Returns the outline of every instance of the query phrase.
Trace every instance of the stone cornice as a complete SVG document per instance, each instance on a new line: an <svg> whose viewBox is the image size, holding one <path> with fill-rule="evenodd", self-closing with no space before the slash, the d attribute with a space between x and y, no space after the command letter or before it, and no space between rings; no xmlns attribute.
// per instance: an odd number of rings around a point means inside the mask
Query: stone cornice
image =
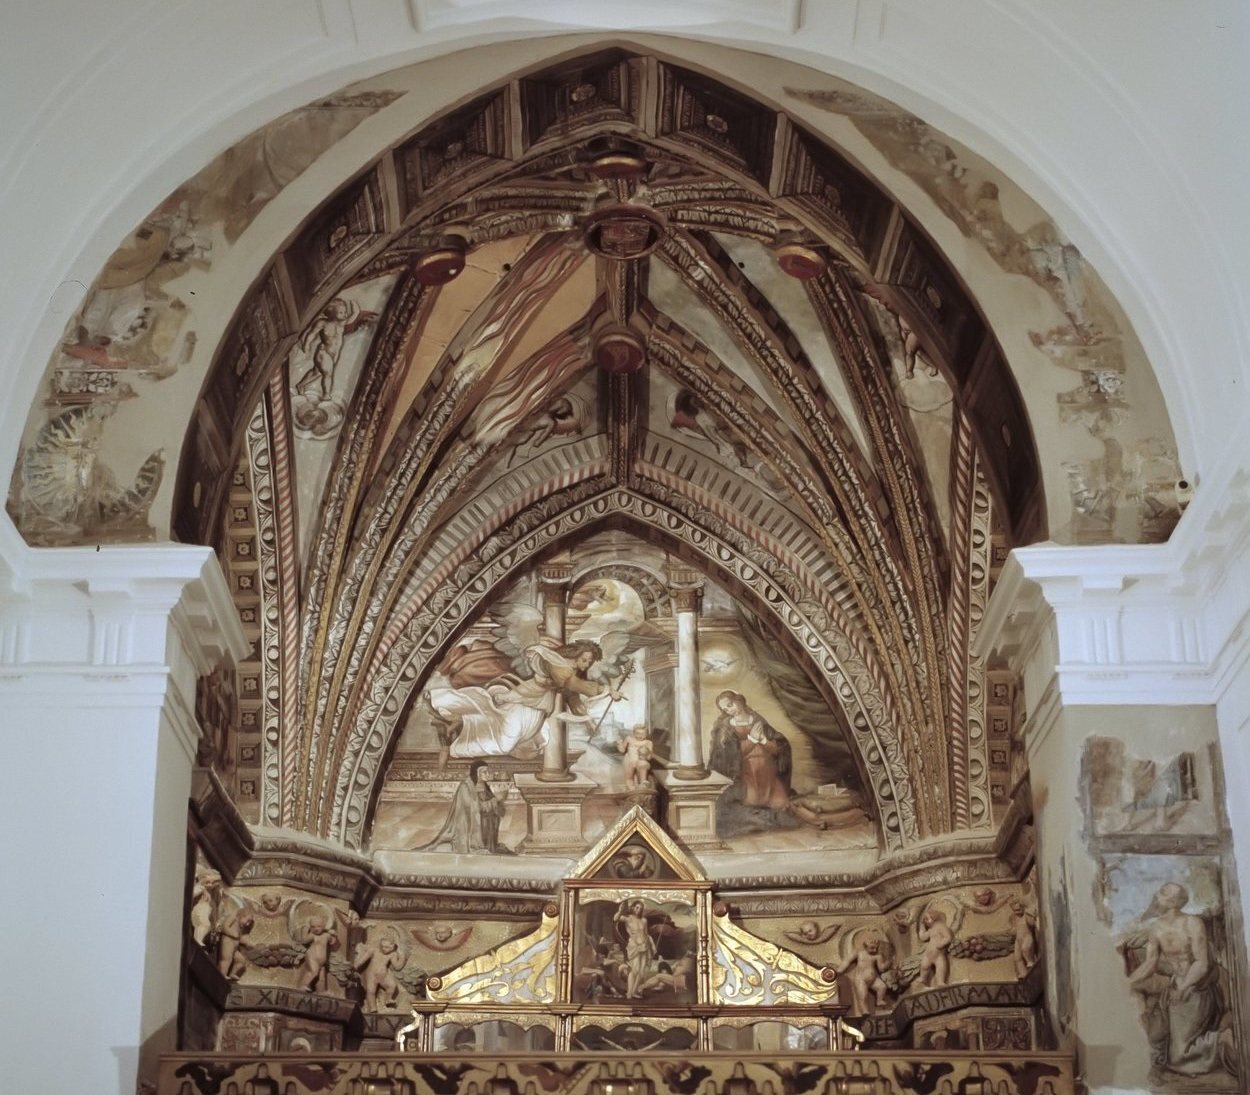
<svg viewBox="0 0 1250 1095"><path fill-rule="evenodd" d="M1032 708L1040 700L1052 674L1064 704L1209 704L1217 702L1246 658L1250 635L1250 468L1235 467L1207 481L1165 544L1075 547L1045 544L1014 550L1003 569L973 647L979 655L1003 657L1024 674Z"/></svg>
<svg viewBox="0 0 1250 1095"><path fill-rule="evenodd" d="M27 675L54 674L69 669L75 673L106 666L119 672L162 670L171 662L166 623L171 627L198 673L207 672L225 656L240 657L249 649L217 557L209 547L172 544L47 548L31 548L21 539L7 514L0 515L0 664L23 668Z"/></svg>

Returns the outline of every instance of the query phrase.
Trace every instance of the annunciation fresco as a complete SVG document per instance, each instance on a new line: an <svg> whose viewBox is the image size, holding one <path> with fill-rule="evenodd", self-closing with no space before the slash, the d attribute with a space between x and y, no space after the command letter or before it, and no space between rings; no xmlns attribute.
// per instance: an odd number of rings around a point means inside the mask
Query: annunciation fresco
<svg viewBox="0 0 1250 1095"><path fill-rule="evenodd" d="M878 837L854 756L837 717L793 661L779 667L757 620L717 583L698 577L698 608L683 608L671 588L675 568L688 585L692 576L681 562L624 533L606 533L584 541L561 561L568 581L554 583L552 567L523 577L501 592L437 666L418 695L402 729L380 796L372 837L374 848L435 853L513 855L570 854L593 840L635 803L655 805L662 775L682 766L677 740L681 711L695 711L700 756L717 793L707 844L738 851L877 849ZM581 832L561 844L527 828L536 817L527 804L560 789L555 774L565 781L581 815ZM694 625L688 641L681 638L683 610ZM550 772L553 748L566 767Z"/></svg>

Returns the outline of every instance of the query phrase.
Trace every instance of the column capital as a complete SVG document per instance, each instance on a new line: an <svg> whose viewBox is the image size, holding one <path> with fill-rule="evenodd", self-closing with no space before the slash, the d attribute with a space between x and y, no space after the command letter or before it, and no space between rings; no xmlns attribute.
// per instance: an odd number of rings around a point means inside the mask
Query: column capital
<svg viewBox="0 0 1250 1095"><path fill-rule="evenodd" d="M538 572L540 587L551 586L567 587L572 578L573 568L570 563L549 563L541 565Z"/></svg>
<svg viewBox="0 0 1250 1095"><path fill-rule="evenodd" d="M699 613L704 592L702 584L695 586L670 587L670 595L675 612L690 612Z"/></svg>
<svg viewBox="0 0 1250 1095"><path fill-rule="evenodd" d="M32 682L40 678L100 674L170 673L181 660L198 676L208 672L224 658L240 659L249 648L220 563L210 547L177 544L121 545L93 548L32 548L24 543L7 515L0 515L0 673Z"/></svg>
<svg viewBox="0 0 1250 1095"><path fill-rule="evenodd" d="M1051 678L1063 704L1206 704L1218 702L1250 659L1250 467L1218 469L1204 481L1167 543L1147 545L1064 546L1048 543L1013 550L992 595L973 647L978 654L1004 658L1027 678L1030 662L1051 659L1039 684L1044 688Z"/></svg>
<svg viewBox="0 0 1250 1095"><path fill-rule="evenodd" d="M570 592L569 584L540 579L538 587L543 606L556 606L562 608L566 605Z"/></svg>

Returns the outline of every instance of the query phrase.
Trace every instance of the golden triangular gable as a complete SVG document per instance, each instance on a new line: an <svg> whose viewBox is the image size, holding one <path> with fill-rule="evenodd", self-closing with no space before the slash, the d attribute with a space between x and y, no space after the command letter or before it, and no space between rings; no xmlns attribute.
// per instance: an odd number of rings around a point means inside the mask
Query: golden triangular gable
<svg viewBox="0 0 1250 1095"><path fill-rule="evenodd" d="M610 859L628 843L643 843L669 866L679 881L706 881L707 876L698 861L681 847L640 806L635 805L619 819L581 859L567 878L576 880L593 878L599 875Z"/></svg>

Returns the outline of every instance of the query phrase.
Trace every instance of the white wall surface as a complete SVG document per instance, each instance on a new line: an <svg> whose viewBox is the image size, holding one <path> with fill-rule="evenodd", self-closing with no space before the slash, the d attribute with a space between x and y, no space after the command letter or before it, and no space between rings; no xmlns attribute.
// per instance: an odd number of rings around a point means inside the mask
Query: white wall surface
<svg viewBox="0 0 1250 1095"><path fill-rule="evenodd" d="M1250 711L1243 627L1250 591L1232 577L1245 571L1245 491L1239 482L1250 425L1247 370L1250 219L1244 208L1250 169L1250 6L1235 0L788 0L681 0L608 5L558 0L49 0L6 5L0 59L0 468L11 469L26 413L64 323L119 240L174 188L227 146L282 112L357 79L473 44L581 30L629 29L682 34L774 54L838 75L894 100L999 166L1046 208L1118 295L1154 365L1172 414L1184 467L1198 482L1198 496L1180 526L1187 546L1118 562L1117 598L1140 586L1140 560L1152 575L1186 572L1186 581L1158 587L1160 620L1174 610L1193 625L1176 624L1174 684L1155 680L1155 702L1217 702L1237 820L1250 822L1244 726ZM187 741L172 728L167 699L146 693L110 707L99 700L113 686L79 676L73 695L17 646L23 589L37 593L52 648L82 631L82 604L65 601L62 633L32 575L44 566L15 544L7 516L0 521L0 580L16 568L17 580L0 599L0 669L20 665L30 702L0 702L5 875L22 895L20 912L11 904L4 963L14 985L30 986L6 1028L21 1090L130 1091L138 1043L168 1020L168 970L143 970L149 921L160 920L150 953L161 950L181 930L169 920L169 892L151 893L151 880L182 869L155 834L184 788ZM117 564L83 556L56 579L98 574ZM64 646L67 665L92 665L92 653ZM1202 568L1204 544L1219 544L1219 566ZM1140 680L1159 669L1153 655L1139 664ZM152 795L163 766L175 774ZM183 758L169 760L170 735Z"/></svg>
<svg viewBox="0 0 1250 1095"><path fill-rule="evenodd" d="M605 28L681 33L776 54L851 79L900 103L997 164L1049 211L1117 293L1147 349L1171 408L1184 466L1198 480L1220 478L1245 411L1250 219L1242 213L1244 181L1250 174L1250 96L1245 94L1244 60L1250 51L1250 8L1236 0L1101 0L944 0L782 0L770 5L731 0L602 6L562 0L225 0L212 4L151 0L59 0L10 6L0 44L0 235L6 247L0 274L0 465L11 466L25 413L62 326L116 243L170 191L233 141L284 111L366 75L483 42Z"/></svg>

